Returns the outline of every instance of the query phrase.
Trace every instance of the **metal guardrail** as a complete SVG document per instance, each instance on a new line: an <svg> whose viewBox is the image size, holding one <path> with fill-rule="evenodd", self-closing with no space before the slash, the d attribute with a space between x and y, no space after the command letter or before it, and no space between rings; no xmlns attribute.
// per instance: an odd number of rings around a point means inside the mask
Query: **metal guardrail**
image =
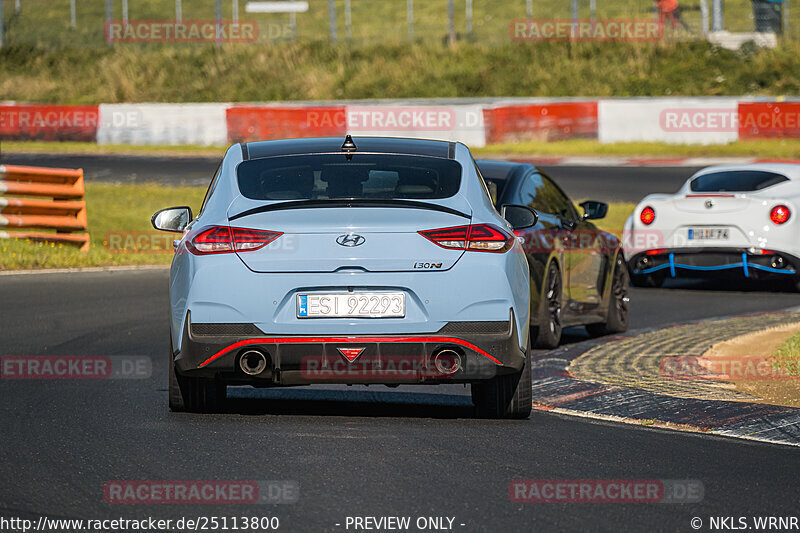
<svg viewBox="0 0 800 533"><path fill-rule="evenodd" d="M63 169L0 165L0 228L9 229L13 231L0 231L0 238L12 238L51 242L78 246L83 251L88 250L90 245L88 230L83 173L83 169ZM31 232L30 229L46 229L54 232ZM39 197L37 198L20 198L7 196Z"/></svg>

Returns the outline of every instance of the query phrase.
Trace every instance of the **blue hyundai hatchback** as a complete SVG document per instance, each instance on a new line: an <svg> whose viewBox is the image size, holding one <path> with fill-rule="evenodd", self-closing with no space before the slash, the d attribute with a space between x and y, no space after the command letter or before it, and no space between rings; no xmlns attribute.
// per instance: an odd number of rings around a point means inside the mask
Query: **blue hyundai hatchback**
<svg viewBox="0 0 800 533"><path fill-rule="evenodd" d="M536 225L537 214L527 206L503 206L499 215L469 149L461 143L395 138L347 138L294 139L237 144L228 149L195 219L188 207L167 208L152 216L156 229L182 233L171 268L170 291L171 318L170 407L177 411L215 411L223 405L227 384L278 387L325 383L390 385L469 383L478 416L498 418L526 418L531 411L531 373L529 331L529 271L525 254L514 231Z"/></svg>

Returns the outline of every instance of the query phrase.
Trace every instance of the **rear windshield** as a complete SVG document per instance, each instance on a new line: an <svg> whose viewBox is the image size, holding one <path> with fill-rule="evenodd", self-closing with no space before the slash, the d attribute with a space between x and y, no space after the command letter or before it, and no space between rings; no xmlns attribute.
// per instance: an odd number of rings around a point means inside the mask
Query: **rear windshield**
<svg viewBox="0 0 800 533"><path fill-rule="evenodd" d="M711 173L700 176L691 181L691 190L694 192L738 192L755 191L767 188L782 182L789 181L785 176L767 171L742 170L738 171L728 171Z"/></svg>
<svg viewBox="0 0 800 533"><path fill-rule="evenodd" d="M344 154L322 154L273 157L246 161L238 166L238 185L243 196L257 200L285 200L368 199L441 199L453 196L459 191L462 170L460 164L452 160L434 157L378 154L354 154L349 162Z"/></svg>

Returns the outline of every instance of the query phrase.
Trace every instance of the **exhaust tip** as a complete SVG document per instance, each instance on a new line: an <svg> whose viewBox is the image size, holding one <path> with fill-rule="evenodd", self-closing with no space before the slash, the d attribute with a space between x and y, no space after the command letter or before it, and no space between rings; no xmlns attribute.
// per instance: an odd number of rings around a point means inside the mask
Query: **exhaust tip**
<svg viewBox="0 0 800 533"><path fill-rule="evenodd" d="M239 359L239 367L246 375L255 376L261 374L267 368L267 358L262 352L255 350L249 350L241 355Z"/></svg>
<svg viewBox="0 0 800 533"><path fill-rule="evenodd" d="M433 362L437 372L443 375L452 375L462 368L462 356L460 352L450 348L443 348L433 353Z"/></svg>

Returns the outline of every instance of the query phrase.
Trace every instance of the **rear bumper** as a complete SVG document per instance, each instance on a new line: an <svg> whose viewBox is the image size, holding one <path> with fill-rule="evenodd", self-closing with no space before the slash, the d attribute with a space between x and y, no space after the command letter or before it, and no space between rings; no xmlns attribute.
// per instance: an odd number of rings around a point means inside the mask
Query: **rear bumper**
<svg viewBox="0 0 800 533"><path fill-rule="evenodd" d="M764 254L753 254L749 249L737 248L708 247L710 248L678 248L662 250L649 256L647 252L637 253L629 259L628 263L631 273L635 275L660 275L670 277L709 276L726 276L740 278L763 279L781 279L796 275L800 268L800 258L784 252L779 252Z"/></svg>
<svg viewBox="0 0 800 533"><path fill-rule="evenodd" d="M519 346L516 323L512 310L507 322L450 322L437 332L424 334L335 336L281 336L261 334L253 324L191 324L191 314L186 318L180 352L175 357L176 369L180 374L195 377L219 377L231 384L249 384L257 386L286 386L322 383L364 384L469 383L489 379L500 374L513 373L521 369L525 359L524 351ZM247 375L238 364L242 355L251 350L258 351L266 357L266 368L257 375ZM350 362L339 349L362 351Z"/></svg>

